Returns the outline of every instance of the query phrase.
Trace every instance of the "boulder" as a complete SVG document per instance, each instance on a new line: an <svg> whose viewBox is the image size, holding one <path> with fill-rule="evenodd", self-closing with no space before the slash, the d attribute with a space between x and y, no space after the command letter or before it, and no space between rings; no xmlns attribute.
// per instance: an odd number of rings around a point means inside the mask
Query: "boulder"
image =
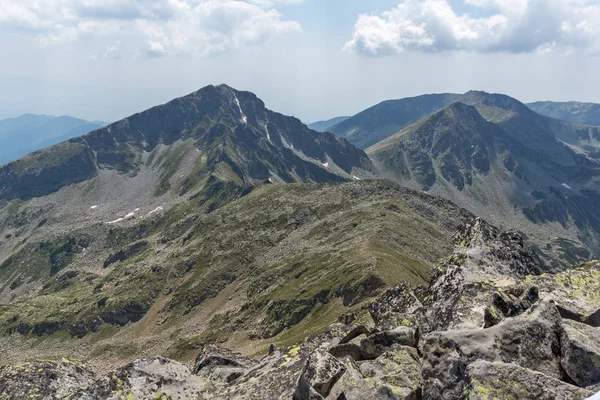
<svg viewBox="0 0 600 400"><path fill-rule="evenodd" d="M348 400L417 400L418 396L416 392L408 387L398 387L390 385L376 378L367 378L363 376L358 365L350 359L343 359L346 366L346 371L342 377L338 380L330 392L326 400L339 400L343 399Z"/></svg>
<svg viewBox="0 0 600 400"><path fill-rule="evenodd" d="M423 328L427 325L427 321L425 317L425 310L421 301L421 294L417 293L418 289L413 289L407 282L403 282L384 292L376 301L369 305L369 311L375 323L376 329L380 331L392 330L400 326L415 327L419 326Z"/></svg>
<svg viewBox="0 0 600 400"><path fill-rule="evenodd" d="M93 384L96 378L90 368L86 365L64 359L57 361L45 361L26 363L18 365L0 366L0 399L27 399L31 398L46 399L63 399L77 389Z"/></svg>
<svg viewBox="0 0 600 400"><path fill-rule="evenodd" d="M211 345L204 347L202 351L197 358L193 369L193 373L219 383L229 383L243 375L249 369L255 366L257 363L256 361L226 349Z"/></svg>
<svg viewBox="0 0 600 400"><path fill-rule="evenodd" d="M364 359L369 360L375 359L390 349L393 345L397 345L413 347L417 348L417 333L415 329L406 327L399 327L393 330L381 332L371 335L361 341L360 348L361 353Z"/></svg>
<svg viewBox="0 0 600 400"><path fill-rule="evenodd" d="M563 330L561 338L561 365L571 380L581 387L590 387L600 384L600 328L596 328L580 323L573 321L565 320L563 323Z"/></svg>
<svg viewBox="0 0 600 400"><path fill-rule="evenodd" d="M422 352L423 356L422 373L424 381L424 397L431 399L452 399L459 398L465 386L464 373L468 365L478 360L494 362L513 362L525 368L540 372L557 379L562 379L563 373L560 364L560 345L559 340L562 329L560 316L554 304L541 301L523 315L508 319L493 327L487 329L438 332L431 333L423 339Z"/></svg>
<svg viewBox="0 0 600 400"><path fill-rule="evenodd" d="M362 361L363 359L361 351L360 346L354 343L346 343L344 344L340 344L333 347L329 349L329 353L335 357L340 359L345 357L349 357L356 361Z"/></svg>
<svg viewBox="0 0 600 400"><path fill-rule="evenodd" d="M392 349L386 352L374 360L360 363L360 371L366 379L371 379L381 384L392 388L396 392L414 393L416 395L421 392L422 385L421 372L421 362L417 350L411 347L395 345Z"/></svg>
<svg viewBox="0 0 600 400"><path fill-rule="evenodd" d="M491 399L514 400L582 400L593 394L589 391L540 373L523 368L515 364L509 364L498 362L491 362L480 360L469 365L465 371L467 383L461 399L470 400ZM432 397L424 397L427 399Z"/></svg>
<svg viewBox="0 0 600 400"><path fill-rule="evenodd" d="M69 400L91 400L104 399L108 400L119 399L151 399L174 398L198 398L204 384L203 379L192 374L186 366L178 362L161 357L139 360L108 374L92 384L77 391L69 396Z"/></svg>
<svg viewBox="0 0 600 400"><path fill-rule="evenodd" d="M298 393L305 393L305 383L308 383L320 396L327 397L329 393L334 385L346 371L346 366L330 354L323 351L318 350L311 353L307 361L305 369L300 379L299 390L294 398L297 399L303 399L309 397L303 397Z"/></svg>

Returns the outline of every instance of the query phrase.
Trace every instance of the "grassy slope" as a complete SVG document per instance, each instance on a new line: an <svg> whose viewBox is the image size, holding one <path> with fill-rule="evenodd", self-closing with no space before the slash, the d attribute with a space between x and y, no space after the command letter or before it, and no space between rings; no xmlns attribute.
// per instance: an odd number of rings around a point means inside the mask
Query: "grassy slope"
<svg viewBox="0 0 600 400"><path fill-rule="evenodd" d="M0 330L3 334L25 322L47 335L32 334L0 339L0 350L10 341L12 349L6 362L64 353L97 360L101 368L147 354L162 353L183 360L191 359L204 342L218 341L250 354L263 352L269 342L291 343L326 326L345 310L356 309L385 288L402 280L418 285L426 284L437 262L451 253L453 232L469 215L448 202L381 181L366 181L340 184L308 185L269 185L258 188L249 195L206 215L189 203L173 209L159 219L143 221L130 227L106 230L104 237L96 238L96 244L113 255L120 252L123 261L96 268L102 273L83 273L63 279L69 268L48 279L42 295L0 308ZM116 321L125 316L137 320L139 311L145 313L142 319L117 328ZM71 337L94 329L78 341ZM142 340L145 346L131 345ZM98 323L103 319L113 323Z"/></svg>

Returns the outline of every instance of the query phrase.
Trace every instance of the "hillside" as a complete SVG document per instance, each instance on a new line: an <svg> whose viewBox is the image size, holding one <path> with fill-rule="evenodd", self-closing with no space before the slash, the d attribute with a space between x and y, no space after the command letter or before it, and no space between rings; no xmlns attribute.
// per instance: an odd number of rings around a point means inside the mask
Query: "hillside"
<svg viewBox="0 0 600 400"><path fill-rule="evenodd" d="M271 342L287 346L335 321L339 313L360 308L362 303L403 280L417 286L426 286L438 262L451 254L455 229L473 216L446 201L381 181L366 181L330 184L275 184L259 187L246 196L207 214L190 202L154 214L150 208L142 207L135 219L111 225L88 211L93 217L76 228L65 225L67 214L51 208L27 223L33 231L3 238L3 248L15 248L0 267L0 287L4 305L0 307L0 344L5 362L50 357L55 354L97 361L98 368L111 367L148 354L165 354L180 360L190 360L205 343L224 343L247 354L263 353ZM72 211L73 218L83 218Z"/></svg>
<svg viewBox="0 0 600 400"><path fill-rule="evenodd" d="M598 183L600 165L573 151L555 139L551 132L538 129L539 116L509 97L492 96L479 92L472 92L464 97L476 106L455 103L429 116L368 149L368 153L386 176L404 185L446 198L478 215L483 215L496 225L522 231L541 255L554 267L565 266L588 259L599 251L600 228L597 205L600 198Z"/></svg>
<svg viewBox="0 0 600 400"><path fill-rule="evenodd" d="M2 144L0 151L0 165L13 161L29 153L84 134L107 125L107 123L95 121L88 121L68 116L56 117L52 116L29 114L25 114L15 118L9 118L0 120L0 140Z"/></svg>

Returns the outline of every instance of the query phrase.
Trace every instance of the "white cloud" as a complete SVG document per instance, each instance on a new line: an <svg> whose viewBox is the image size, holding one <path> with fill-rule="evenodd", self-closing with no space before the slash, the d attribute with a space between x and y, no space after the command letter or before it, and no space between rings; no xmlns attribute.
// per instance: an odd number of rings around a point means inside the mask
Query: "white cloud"
<svg viewBox="0 0 600 400"><path fill-rule="evenodd" d="M475 17L468 13L458 14L447 0L406 0L393 9L377 15L362 14L358 16L352 40L345 44L345 49L368 55L381 55L398 53L408 50L418 50L431 52L454 51L497 52L522 53L548 51L596 53L600 52L600 0L465 0L465 4L482 9L490 16Z"/></svg>
<svg viewBox="0 0 600 400"><path fill-rule="evenodd" d="M274 7L279 4L299 3L303 0L44 0L1 0L0 5L0 33L5 32L36 36L40 43L48 45L77 40L83 37L101 38L113 35L119 38L127 38L143 42L141 53L153 57L163 56L167 54L196 52L207 54L262 44L276 34L301 31L298 22L286 20Z"/></svg>

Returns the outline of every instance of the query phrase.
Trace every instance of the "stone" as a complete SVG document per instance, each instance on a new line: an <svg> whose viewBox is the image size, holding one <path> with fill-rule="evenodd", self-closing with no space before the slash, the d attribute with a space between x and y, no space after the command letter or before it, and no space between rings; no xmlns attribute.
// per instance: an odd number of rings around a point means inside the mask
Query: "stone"
<svg viewBox="0 0 600 400"><path fill-rule="evenodd" d="M565 320L563 323L563 331L561 337L561 365L569 377L580 387L589 387L600 384L600 328L596 328L580 323L573 321Z"/></svg>
<svg viewBox="0 0 600 400"><path fill-rule="evenodd" d="M360 371L366 379L372 379L382 384L393 388L395 392L402 391L407 391L415 393L413 394L421 393L422 386L421 371L421 362L417 350L411 347L394 345L391 350L386 352L374 360L360 363Z"/></svg>
<svg viewBox="0 0 600 400"><path fill-rule="evenodd" d="M326 398L334 385L346 371L346 366L330 354L319 350L310 353L305 369L302 375L301 379L308 383L317 393Z"/></svg>
<svg viewBox="0 0 600 400"><path fill-rule="evenodd" d="M87 365L64 359L57 361L41 361L9 366L0 366L0 399L27 399L31 398L48 399L63 399L77 389L91 385L96 379L91 369Z"/></svg>
<svg viewBox="0 0 600 400"><path fill-rule="evenodd" d="M485 329L438 332L431 333L423 339L422 352L423 356L422 373L424 381L424 397L432 399L458 399L464 388L464 372L468 365L478 360L494 362L500 361L509 363L513 362L525 368L540 372L556 379L562 379L563 373L560 364L560 347L559 340L561 329L561 319L554 304L547 302L541 302L521 316L507 319L494 327Z"/></svg>
<svg viewBox="0 0 600 400"><path fill-rule="evenodd" d="M515 400L583 400L594 393L589 391L537 372L511 364L479 360L468 366L465 373L467 382L466 388L461 399L471 400L490 399ZM424 397L424 399L434 399L431 397Z"/></svg>
<svg viewBox="0 0 600 400"><path fill-rule="evenodd" d="M333 347L329 349L329 353L335 357L340 358L349 357L356 361L360 361L363 360L362 354L360 348L360 346L354 343L346 343L344 344L340 344Z"/></svg>
<svg viewBox="0 0 600 400"><path fill-rule="evenodd" d="M406 327L399 327L393 330L381 332L371 335L361 341L360 347L361 353L364 359L369 360L375 359L387 351L392 345L399 345L413 347L417 348L417 334L415 329Z"/></svg>

